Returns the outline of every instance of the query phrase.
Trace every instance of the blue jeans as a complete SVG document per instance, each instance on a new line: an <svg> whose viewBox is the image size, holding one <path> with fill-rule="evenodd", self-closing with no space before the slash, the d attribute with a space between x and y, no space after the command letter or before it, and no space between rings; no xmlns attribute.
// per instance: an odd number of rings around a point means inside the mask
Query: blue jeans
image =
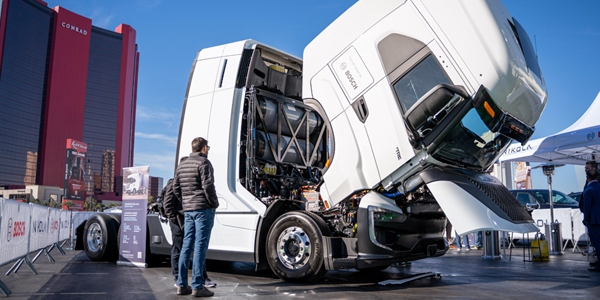
<svg viewBox="0 0 600 300"><path fill-rule="evenodd" d="M188 277L189 263L193 245L194 252L191 287L196 290L202 289L206 278L202 275L205 268L205 259L210 237L211 231L214 224L215 209L210 209L197 210L185 212L184 236L183 243L178 264L179 274L177 284L180 286L188 286Z"/></svg>
<svg viewBox="0 0 600 300"><path fill-rule="evenodd" d="M482 247L482 231L479 231L475 233L475 246L479 248L480 247Z"/></svg>
<svg viewBox="0 0 600 300"><path fill-rule="evenodd" d="M463 236L459 236L455 230L455 237L456 235L455 242L455 243L458 248L462 248L463 246L468 249L470 248L468 237L468 233Z"/></svg>

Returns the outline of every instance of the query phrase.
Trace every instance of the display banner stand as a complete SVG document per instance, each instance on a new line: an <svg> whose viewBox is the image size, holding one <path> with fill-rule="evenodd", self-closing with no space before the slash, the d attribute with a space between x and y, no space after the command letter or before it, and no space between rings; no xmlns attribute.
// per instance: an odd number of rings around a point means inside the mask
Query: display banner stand
<svg viewBox="0 0 600 300"><path fill-rule="evenodd" d="M149 166L135 167L123 168L123 185L122 212L119 241L119 258L116 265L134 266L139 267L147 267L146 262L146 225L148 199L149 181Z"/></svg>

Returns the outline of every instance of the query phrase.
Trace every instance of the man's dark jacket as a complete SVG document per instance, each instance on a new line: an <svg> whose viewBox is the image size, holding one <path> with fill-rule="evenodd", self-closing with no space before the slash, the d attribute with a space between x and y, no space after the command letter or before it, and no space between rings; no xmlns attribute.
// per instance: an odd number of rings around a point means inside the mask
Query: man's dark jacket
<svg viewBox="0 0 600 300"><path fill-rule="evenodd" d="M182 227L184 223L183 208L180 200L174 195L173 184L173 179L169 179L169 180L163 190L162 193L163 209L167 218L173 223Z"/></svg>
<svg viewBox="0 0 600 300"><path fill-rule="evenodd" d="M205 155L196 152L190 154L186 160L180 163L177 169L173 184L174 193L181 201L183 205L183 211L190 211L213 208L216 209L219 205L214 183L214 171L212 165Z"/></svg>
<svg viewBox="0 0 600 300"><path fill-rule="evenodd" d="M600 225L600 183L595 180L588 184L586 188L583 193L583 205L584 223L590 225Z"/></svg>

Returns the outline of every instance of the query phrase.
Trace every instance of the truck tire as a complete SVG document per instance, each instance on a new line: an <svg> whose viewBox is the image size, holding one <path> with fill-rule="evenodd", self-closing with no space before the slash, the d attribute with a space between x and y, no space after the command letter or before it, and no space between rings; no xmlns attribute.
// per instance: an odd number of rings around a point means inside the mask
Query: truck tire
<svg viewBox="0 0 600 300"><path fill-rule="evenodd" d="M87 256L94 261L103 261L116 260L117 256L117 244L118 240L117 233L117 227L114 219L107 215L101 214L97 214L91 216L86 223L83 234L84 240L84 249Z"/></svg>
<svg viewBox="0 0 600 300"><path fill-rule="evenodd" d="M321 279L327 271L325 268L323 258L323 247L322 240L323 234L317 223L312 217L301 211L293 211L280 216L272 225L267 236L266 244L267 260L272 271L280 278L286 281L299 282L312 282Z"/></svg>

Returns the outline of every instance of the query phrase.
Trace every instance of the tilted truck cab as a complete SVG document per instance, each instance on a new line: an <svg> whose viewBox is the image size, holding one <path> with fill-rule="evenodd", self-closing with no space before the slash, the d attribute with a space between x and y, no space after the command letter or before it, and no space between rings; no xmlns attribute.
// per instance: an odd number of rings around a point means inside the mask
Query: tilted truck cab
<svg viewBox="0 0 600 300"><path fill-rule="evenodd" d="M242 41L200 50L192 67L182 114L176 161L190 153L193 137L205 137L211 146L210 160L214 167L216 188L220 202L209 246L208 259L250 262L269 266L282 280L311 281L319 278L328 270L345 268L380 269L394 263L444 255L448 248L443 233L447 217L459 233L481 230L537 231L532 219L502 184L487 172L512 140L527 142L546 103L546 87L527 34L499 1L389 1L361 0L338 18L306 47L303 60L253 40Z"/></svg>

